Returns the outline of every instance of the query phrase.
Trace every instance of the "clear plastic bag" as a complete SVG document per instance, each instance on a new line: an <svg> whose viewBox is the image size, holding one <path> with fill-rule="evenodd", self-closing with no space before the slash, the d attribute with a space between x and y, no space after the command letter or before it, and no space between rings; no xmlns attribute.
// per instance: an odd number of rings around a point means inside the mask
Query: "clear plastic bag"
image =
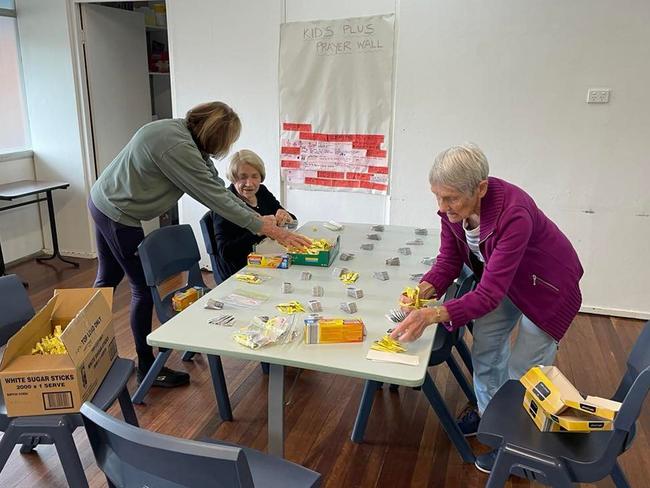
<svg viewBox="0 0 650 488"><path fill-rule="evenodd" d="M278 316L274 317L260 316L255 316L249 325L241 329L237 332L233 334L233 338L236 342L252 349L257 349L268 345L277 344L285 344L293 341L298 338L299 332L294 326L294 315L289 316Z"/></svg>

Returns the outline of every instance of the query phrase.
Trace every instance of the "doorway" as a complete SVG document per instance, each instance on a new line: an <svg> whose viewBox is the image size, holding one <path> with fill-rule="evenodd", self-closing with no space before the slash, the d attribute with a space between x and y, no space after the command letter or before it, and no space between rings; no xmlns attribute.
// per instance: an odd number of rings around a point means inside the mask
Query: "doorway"
<svg viewBox="0 0 650 488"><path fill-rule="evenodd" d="M128 142L139 128L149 122L172 117L172 107L168 40L165 1L107 2L77 2L82 76L87 103L86 119L89 123L88 140L91 171L96 179ZM156 219L142 223L146 234L161 226L178 223L178 210L176 206Z"/></svg>

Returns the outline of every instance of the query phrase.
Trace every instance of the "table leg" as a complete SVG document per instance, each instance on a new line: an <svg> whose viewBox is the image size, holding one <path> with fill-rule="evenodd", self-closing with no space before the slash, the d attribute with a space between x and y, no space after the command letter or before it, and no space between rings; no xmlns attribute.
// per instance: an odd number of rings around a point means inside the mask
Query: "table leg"
<svg viewBox="0 0 650 488"><path fill-rule="evenodd" d="M284 457L284 366L276 364L270 364L269 371L268 396L268 453L278 457Z"/></svg>
<svg viewBox="0 0 650 488"><path fill-rule="evenodd" d="M6 274L6 265L4 261L4 258L2 250L1 241L0 244L0 277L5 276ZM22 281L23 287L28 288L29 286L28 282Z"/></svg>
<svg viewBox="0 0 650 488"><path fill-rule="evenodd" d="M46 191L51 235L53 246L53 255L43 258L37 258L36 261L40 263L44 261L51 260L57 257L62 261L78 268L80 263L68 260L61 256L59 249L57 232L55 219L55 215L52 194L52 190Z"/></svg>
<svg viewBox="0 0 650 488"><path fill-rule="evenodd" d="M462 459L468 463L475 463L475 457L470 446L460 430L455 419L449 412L443 399L427 371L422 388L422 390L437 415L440 422L443 428L458 451Z"/></svg>

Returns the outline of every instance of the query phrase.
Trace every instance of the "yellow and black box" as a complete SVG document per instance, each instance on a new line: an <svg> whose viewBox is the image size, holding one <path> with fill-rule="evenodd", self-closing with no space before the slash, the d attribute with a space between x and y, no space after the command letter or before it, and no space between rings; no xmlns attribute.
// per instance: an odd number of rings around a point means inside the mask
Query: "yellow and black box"
<svg viewBox="0 0 650 488"><path fill-rule="evenodd" d="M563 414L568 407L607 420L613 420L621 407L620 403L608 399L592 396L583 396L575 387L561 372L556 366L534 366L520 380L528 392L530 392L542 408L551 415Z"/></svg>

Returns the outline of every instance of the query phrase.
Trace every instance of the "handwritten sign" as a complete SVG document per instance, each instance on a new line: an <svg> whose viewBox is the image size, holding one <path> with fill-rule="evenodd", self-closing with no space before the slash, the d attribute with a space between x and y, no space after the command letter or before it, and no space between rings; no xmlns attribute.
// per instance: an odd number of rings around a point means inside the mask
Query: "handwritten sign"
<svg viewBox="0 0 650 488"><path fill-rule="evenodd" d="M281 28L280 61L280 81L281 153L279 159L284 180L290 187L334 191L351 191L386 194L388 189L389 161L388 137L392 115L392 80L394 17L387 15L324 21L296 22L283 24Z"/></svg>

